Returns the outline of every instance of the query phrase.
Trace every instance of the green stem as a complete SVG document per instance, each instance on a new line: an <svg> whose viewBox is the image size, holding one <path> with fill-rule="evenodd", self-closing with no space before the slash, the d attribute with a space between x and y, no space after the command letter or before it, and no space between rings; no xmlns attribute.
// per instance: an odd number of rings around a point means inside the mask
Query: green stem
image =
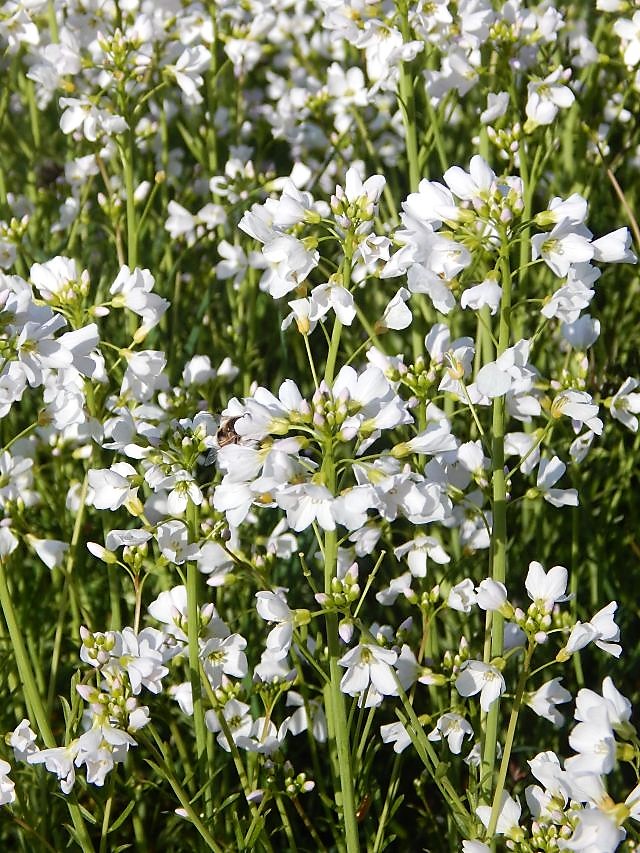
<svg viewBox="0 0 640 853"><path fill-rule="evenodd" d="M318 851L322 853L326 853L327 849L317 832L311 821L304 810L302 805L297 797L293 797L292 802L300 818L304 824L306 829L312 837Z"/></svg>
<svg viewBox="0 0 640 853"><path fill-rule="evenodd" d="M59 42L59 36L55 6L55 0L49 0L47 7L47 15L51 38L51 42L55 44Z"/></svg>
<svg viewBox="0 0 640 853"><path fill-rule="evenodd" d="M153 744L146 737L138 735L141 742L146 742L150 751L156 751L161 763L155 764L149 760L150 766L154 767L169 783L186 814L188 818L193 824L209 848L217 853L222 853L222 849L215 841L193 807L187 792L183 789L170 768L169 756L166 747L153 727L149 726L150 731L155 742L157 750L153 750Z"/></svg>
<svg viewBox="0 0 640 853"><path fill-rule="evenodd" d="M505 426L505 395L493 399L492 439L492 509L493 519L491 573L493 579L504 584L506 580L507 548L507 486L504 468L505 460L504 448ZM481 789L488 802L491 797L491 793L496 759L500 703L498 698L491 706L486 718L483 755L481 767ZM511 272L509 260L509 245L505 234L503 234L500 262L502 293L497 354L498 358L508 348L510 341L511 288ZM504 646L504 617L496 611L492 616L491 631L491 654L493 658L502 656Z"/></svg>
<svg viewBox="0 0 640 853"><path fill-rule="evenodd" d="M399 88L399 100L405 131L405 141L409 172L409 186L410 192L417 192L420 176L417 136L415 101L412 75L408 63L402 62L400 67ZM409 42L411 38L408 16L408 3L404 0L399 0L397 6L400 19L400 27L404 41Z"/></svg>
<svg viewBox="0 0 640 853"><path fill-rule="evenodd" d="M34 720L40 734L47 748L54 748L56 744L49 722L44 704L36 686L36 681L30 659L29 659L13 605L11 595L7 584L5 559L0 559L0 600L24 692L30 717ZM84 851L93 851L94 848L82 815L77 803L67 799L67 805L76 833Z"/></svg>
<svg viewBox="0 0 640 853"><path fill-rule="evenodd" d="M62 600L59 608L51 662L47 703L48 712L52 713L57 675L61 656L62 640L66 623L65 619L70 602L74 601L73 572L85 515L86 501L88 490L88 474L85 473L79 496L79 503L77 511L64 573L65 580L62 590ZM72 634L77 640L80 628L77 603L74 608L74 617L72 621Z"/></svg>
<svg viewBox="0 0 640 853"><path fill-rule="evenodd" d="M216 126L214 119L218 100L218 75L219 71L217 53L217 3L208 3L207 7L211 20L213 32L213 40L211 46L211 62L206 78L206 96L209 119L207 123L207 164L210 175L217 175L219 167L218 156L218 144Z"/></svg>
<svg viewBox="0 0 640 853"><path fill-rule="evenodd" d="M138 260L137 229L135 202L134 195L135 191L134 170L133 165L135 146L134 131L130 131L126 148L122 152L126 198L127 234L127 260L128 266L132 270L137 266Z"/></svg>
<svg viewBox="0 0 640 853"><path fill-rule="evenodd" d="M521 707L526 683L528 678L532 656L535 648L535 643L531 641L527 649L523 666L518 683L509 722L493 800L490 820L487 831L487 838L493 839L500 811L501 800L508 770L519 712Z"/></svg>
<svg viewBox="0 0 640 853"><path fill-rule="evenodd" d="M110 780L110 793L107 799L105 806L102 824L99 853L107 853L108 847L108 836L111 813L113 805L113 783L114 777L111 773Z"/></svg>
<svg viewBox="0 0 640 853"><path fill-rule="evenodd" d="M201 772L205 770L206 748L206 732L205 717L200 670L199 643L200 615L198 589L200 574L196 561L187 561L187 625L189 672L192 691L194 723L197 761ZM198 509L190 499L187 506L187 518L190 540L196 542L198 527ZM212 806L209 786L207 785L205 795L208 817Z"/></svg>
<svg viewBox="0 0 640 853"><path fill-rule="evenodd" d="M335 367L342 329L342 323L336 316L334 323L327 361L325 369L325 381L328 385L332 384L335 373Z"/></svg>
<svg viewBox="0 0 640 853"><path fill-rule="evenodd" d="M336 315L333 327L325 370L324 381L330 388L334 379L337 356L339 349L341 334L343 325ZM342 284L345 289L349 289L351 282L351 271L353 252L353 237L349 232L345 237L343 249L344 253L341 272L342 272Z"/></svg>
<svg viewBox="0 0 640 853"><path fill-rule="evenodd" d="M275 795L275 800L287 841L287 849L292 853L297 853L298 850L290 820L285 807L282 796L277 792Z"/></svg>
<svg viewBox="0 0 640 853"><path fill-rule="evenodd" d="M382 811L378 820L378 827L372 849L373 853L381 853L384 847L385 831L386 825L391 815L391 810L395 801L400 781L400 755L395 755L394 760L386 795Z"/></svg>
<svg viewBox="0 0 640 853"><path fill-rule="evenodd" d="M396 678L397 683L398 695L408 719L409 725L405 723L405 727L421 760L443 797L460 830L464 835L468 835L471 822L469 812L446 774L439 774L438 770L441 765L439 758L429 740L408 696Z"/></svg>
<svg viewBox="0 0 640 853"><path fill-rule="evenodd" d="M340 797L336 799L342 812L347 853L354 853L359 850L359 843L350 748L350 740L344 698L340 689L341 675L338 664L340 654L337 613L329 612L326 616L327 641L329 656L330 681L326 688L328 728L335 745L340 783ZM336 574L338 546L336 530L324 533L324 590L327 595L331 595L331 585ZM324 446L323 473L326 486L334 495L336 490L336 471L332 440L330 436ZM342 325L336 317L325 372L325 380L329 386L333 381L334 372ZM351 258L345 250L345 277L350 270Z"/></svg>
<svg viewBox="0 0 640 853"><path fill-rule="evenodd" d="M344 698L340 689L341 674L338 663L340 654L338 628L338 617L336 613L327 613L326 624L329 658L330 680L327 691L329 701L326 709L327 717L331 719L329 728L333 733L340 778L340 798L336 797L336 801L341 808L344 825L344 837L347 853L354 853L359 850L358 828L356 818L356 806L354 792L354 783L351 764L350 741ZM337 537L335 531L329 531L325 537L325 593L331 594L331 581L335 575L337 562ZM329 463L333 468L333 459Z"/></svg>

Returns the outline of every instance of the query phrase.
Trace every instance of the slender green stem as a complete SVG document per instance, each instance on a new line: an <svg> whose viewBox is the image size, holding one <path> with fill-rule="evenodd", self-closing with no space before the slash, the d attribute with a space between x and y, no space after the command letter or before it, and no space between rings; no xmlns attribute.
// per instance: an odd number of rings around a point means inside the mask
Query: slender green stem
<svg viewBox="0 0 640 853"><path fill-rule="evenodd" d="M329 733L334 743L340 780L340 792L338 805L341 809L344 826L344 837L347 853L352 853L359 850L358 830L355 812L356 808L350 750L350 740L346 714L344 697L340 689L341 674L337 663L340 655L337 613L329 612L326 616L326 625L330 678L325 693ZM336 574L338 545L336 530L325 532L323 549L324 563L324 593L330 596L332 582ZM330 387L333 381L342 328L342 324L336 316L324 376L325 383ZM334 494L336 493L336 470L332 438L328 437L325 443L322 470L326 487ZM350 282L352 255L352 239L349 233L345 240L343 266L342 264L343 285L348 289Z"/></svg>
<svg viewBox="0 0 640 853"><path fill-rule="evenodd" d="M342 329L342 323L336 316L334 323L331 340L325 371L325 381L330 385L333 381L337 356Z"/></svg>
<svg viewBox="0 0 640 853"><path fill-rule="evenodd" d="M494 835L500 811L501 800L508 770L519 712L521 707L526 683L528 678L532 656L535 649L535 642L530 642L526 652L525 658L517 686L509 722L493 800L490 820L487 831L487 838L492 839Z"/></svg>
<svg viewBox="0 0 640 853"><path fill-rule="evenodd" d="M325 369L324 379L328 387L332 385L335 373L335 369L343 325L336 315L333 327ZM347 234L344 243L344 256L342 266L342 284L348 291L351 281L351 271L353 252L353 239L351 234Z"/></svg>
<svg viewBox="0 0 640 853"><path fill-rule="evenodd" d="M11 437L2 448L2 452L9 450L12 445L19 440L26 437L36 430L40 425L37 421L35 421L22 430Z"/></svg>
<svg viewBox="0 0 640 853"><path fill-rule="evenodd" d="M45 708L37 688L37 682L12 602L12 598L7 584L5 559L0 560L0 600L11 641L30 716L34 721L47 748L57 746L51 730Z"/></svg>
<svg viewBox="0 0 640 853"><path fill-rule="evenodd" d="M148 726L158 749L153 750L153 745L149 739L138 734L140 741L146 743L147 747L157 755L159 763L149 762L150 766L154 767L169 783L187 816L193 824L209 848L217 853L222 853L222 849L213 838L197 813L193 808L189 797L176 778L171 768L168 752L166 746L159 737L153 726Z"/></svg>
<svg viewBox="0 0 640 853"><path fill-rule="evenodd" d="M318 851L322 851L322 853L326 853L327 849L305 811L298 797L293 797L292 802L297 812L305 827L313 839Z"/></svg>
<svg viewBox="0 0 640 853"><path fill-rule="evenodd" d="M280 793L275 793L275 800L287 841L287 849L293 853L297 853L298 848L296 843L295 838L289 817L286 811L285 804Z"/></svg>
<svg viewBox="0 0 640 853"><path fill-rule="evenodd" d="M222 707L217 712L218 721L222 732L226 740L246 799L253 817L252 824L256 823L260 813L260 809L258 809L250 796L252 792L252 786L245 770L241 755L237 746L233 738L233 734L227 720L224 715ZM215 707L217 706L213 690L208 680L201 669L201 677L211 705ZM268 849L272 849L270 843L266 837L263 839ZM246 836L252 837L252 829Z"/></svg>
<svg viewBox="0 0 640 853"><path fill-rule="evenodd" d="M62 600L58 615L50 668L47 707L50 714L53 707L57 674L60 660L62 640L65 624L65 619L69 602L74 602L73 571L76 560L81 533L84 522L88 484L88 475L85 473L79 496L79 504L75 519L68 555L64 572L65 580L62 591ZM72 634L77 638L80 630L78 609L77 605L73 607L74 615L72 622Z"/></svg>
<svg viewBox="0 0 640 853"><path fill-rule="evenodd" d="M460 829L463 833L468 834L470 823L470 815L462 800L446 775L440 775L436 772L441 763L418 718L411 702L398 680L396 679L398 694L410 724L405 726L415 748L422 762L440 791Z"/></svg>
<svg viewBox="0 0 640 853"><path fill-rule="evenodd" d="M383 848L386 824L390 817L392 808L400 782L400 755L395 755L389 783L382 811L378 820L378 827L372 849L373 853L380 853Z"/></svg>
<svg viewBox="0 0 640 853"><path fill-rule="evenodd" d="M200 772L204 771L206 760L206 730L200 670L199 645L200 614L198 588L200 573L196 561L187 561L187 626L189 670L192 691L194 724L196 744L196 754ZM196 505L190 500L187 506L187 519L191 541L196 541L198 528L198 511ZM205 802L208 808L208 817L212 808L211 793L208 784L205 793Z"/></svg>
<svg viewBox="0 0 640 853"><path fill-rule="evenodd" d="M405 131L405 142L409 171L409 187L411 192L417 191L420 178L417 135L415 101L412 75L408 63L402 62L400 67L399 88L399 100ZM400 27L404 41L410 41L410 30L408 16L408 5L407 0L399 0L397 7L400 19Z"/></svg>
<svg viewBox="0 0 640 853"><path fill-rule="evenodd" d="M40 734L47 748L54 748L56 744L49 722L45 706L37 689L33 668L28 655L14 608L6 577L6 566L5 559L0 559L0 601L20 676L30 717L34 720ZM73 800L67 800L67 805L76 833L84 851L94 851L93 845L79 807Z"/></svg>
<svg viewBox="0 0 640 853"><path fill-rule="evenodd" d="M494 580L505 584L506 578L507 554L507 486L504 467L505 461L504 445L505 429L505 396L498 396L493 402L492 437L492 509L493 519L491 573ZM481 789L488 802L491 797L497 750L500 699L492 704L487 714L481 770ZM502 296L499 327L498 357L508 348L510 341L511 288L512 281L509 259L509 244L503 233L500 265L502 284ZM494 612L491 625L491 657L501 657L504 647L504 618L500 613Z"/></svg>
<svg viewBox="0 0 640 853"><path fill-rule="evenodd" d="M59 42L59 36L55 6L55 0L48 0L47 9L47 15L50 33L51 41L54 44Z"/></svg>
<svg viewBox="0 0 640 853"><path fill-rule="evenodd" d="M314 384L315 389L317 390L319 385L315 365L310 347L308 336L308 333L303 333L303 337L307 356L310 368L312 373Z"/></svg>
<svg viewBox="0 0 640 853"><path fill-rule="evenodd" d="M341 674L337 663L340 656L337 613L327 613L326 618L327 639L329 656L330 680L327 691L329 700L326 711L331 720L330 730L334 738L340 777L340 796L338 804L341 808L344 825L344 837L347 853L354 853L359 850L358 830L355 812L356 808L354 792L354 783L351 764L350 741L344 698L340 689ZM331 580L335 574L337 559L337 538L335 532L327 532L325 539L325 591L329 593L331 589Z"/></svg>
<svg viewBox="0 0 640 853"><path fill-rule="evenodd" d="M107 853L108 847L108 836L111 813L113 805L113 790L114 786L113 782L114 778L113 774L110 774L110 779L109 784L110 788L110 792L105 805L102 824L100 842L99 853Z"/></svg>
<svg viewBox="0 0 640 853"><path fill-rule="evenodd" d="M133 131L130 131L126 147L122 151L126 200L127 234L127 260L128 266L132 270L137 266L138 260L137 222L134 195L135 191L134 166L135 137Z"/></svg>

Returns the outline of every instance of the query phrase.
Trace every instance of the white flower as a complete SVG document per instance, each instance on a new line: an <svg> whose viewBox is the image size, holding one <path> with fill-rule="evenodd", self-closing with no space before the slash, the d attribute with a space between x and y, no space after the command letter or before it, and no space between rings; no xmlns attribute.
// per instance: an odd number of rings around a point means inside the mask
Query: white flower
<svg viewBox="0 0 640 853"><path fill-rule="evenodd" d="M498 93L488 93L487 100L487 106L480 116L480 120L482 124L492 124L498 118L505 114L509 104L509 94L505 90Z"/></svg>
<svg viewBox="0 0 640 853"><path fill-rule="evenodd" d="M530 341L523 339L513 346L508 348L494 361L483 366L477 374L476 384L479 393L491 399L504 395L513 390L526 390L532 381L534 373L527 365L530 349Z"/></svg>
<svg viewBox="0 0 640 853"><path fill-rule="evenodd" d="M384 329L401 330L406 328L411 324L413 317L411 310L407 307L406 303L410 296L409 292L406 288L402 287L387 305L384 310L380 324Z"/></svg>
<svg viewBox="0 0 640 853"><path fill-rule="evenodd" d="M65 556L69 548L68 543L53 539L39 539L28 533L25 538L45 565L51 570L62 565Z"/></svg>
<svg viewBox="0 0 640 853"><path fill-rule="evenodd" d="M568 578L568 571L562 566L554 566L546 574L542 565L538 561L533 561L529 564L529 568L525 583L528 595L545 613L550 613L556 603L564 602L569 599L565 594Z"/></svg>
<svg viewBox="0 0 640 853"><path fill-rule="evenodd" d="M248 673L248 663L244 650L247 644L245 639L240 634L232 634L226 637L211 637L200 650L200 657L203 662L204 669L211 685L215 690L223 684L223 676L225 675L237 678L242 678Z"/></svg>
<svg viewBox="0 0 640 853"><path fill-rule="evenodd" d="M576 489L557 489L552 487L563 475L566 469L566 465L555 455L552 459L543 458L540 460L537 478L537 489L544 499L555 507L568 506L577 506L579 502L578 499L578 493Z"/></svg>
<svg viewBox="0 0 640 853"><path fill-rule="evenodd" d="M295 612L290 609L286 601L284 591L279 594L269 591L261 591L256 594L257 603L256 608L261 618L269 622L276 622L276 627L271 630L267 638L267 648L276 659L284 658L288 653L292 642L295 619Z"/></svg>
<svg viewBox="0 0 640 853"><path fill-rule="evenodd" d="M571 265L590 261L594 256L595 250L591 242L592 234L585 226L573 223L568 219L563 219L549 233L537 234L532 237L532 260L536 260L541 257L558 278L568 276Z"/></svg>
<svg viewBox="0 0 640 853"><path fill-rule="evenodd" d="M604 712L608 722L615 731L619 731L622 736L628 733L629 728L627 724L631 718L632 708L631 702L617 690L611 678L607 675L602 684L602 696L592 690L584 688L579 691L576 700L574 719L583 722L589 721L593 716L598 720Z"/></svg>
<svg viewBox="0 0 640 853"><path fill-rule="evenodd" d="M333 496L325 486L310 483L285 487L276 494L276 500L279 506L286 511L288 525L297 532L304 530L315 521L325 530L334 530L336 523L332 512Z"/></svg>
<svg viewBox="0 0 640 853"><path fill-rule="evenodd" d="M203 102L198 90L204 82L201 72L205 71L211 60L211 54L202 44L185 48L174 65L169 65L165 68L173 74L177 84L187 97L191 103L196 104Z"/></svg>
<svg viewBox="0 0 640 853"><path fill-rule="evenodd" d="M525 703L538 715L549 720L556 726L560 726L564 721L564 715L557 710L556 705L570 701L572 697L571 693L560 685L563 678L557 677L544 684L533 693L529 694L525 697Z"/></svg>
<svg viewBox="0 0 640 853"><path fill-rule="evenodd" d="M390 453L397 458L402 458L410 452L421 454L438 454L457 450L457 441L451 431L450 423L443 417L440 421L429 423L427 428L408 441L394 447Z"/></svg>
<svg viewBox="0 0 640 853"><path fill-rule="evenodd" d="M640 63L640 11L636 11L631 19L620 18L614 22L613 27L614 32L618 35L621 40L623 51L624 62L629 68L633 68ZM613 11L620 11L624 4L618 3L617 2L616 7Z"/></svg>
<svg viewBox="0 0 640 853"><path fill-rule="evenodd" d="M311 699L308 703L297 691L289 690L287 694L286 703L287 707L297 707L288 722L288 731L297 736L304 731L310 730L318 743L325 743L328 736L327 721L321 699Z"/></svg>
<svg viewBox="0 0 640 853"><path fill-rule="evenodd" d="M305 281L312 270L319 263L319 252L314 249L308 250L302 241L291 235L283 233L277 233L274 237L265 243L262 252L267 266L260 283L260 289L267 292L274 298L280 298L296 288Z"/></svg>
<svg viewBox="0 0 640 853"><path fill-rule="evenodd" d="M8 775L11 770L11 765L7 762L1 759L0 760L0 805L10 804L16 801L16 795L14 790L15 784L9 777Z"/></svg>
<svg viewBox="0 0 640 853"><path fill-rule="evenodd" d="M429 733L428 738L431 741L438 741L446 738L450 751L454 754L459 754L461 750L464 737L473 735L473 728L465 718L456 713L448 712L441 716L438 720L435 728Z"/></svg>
<svg viewBox="0 0 640 853"><path fill-rule="evenodd" d="M592 245L594 249L594 260L602 262L615 263L619 262L636 263L637 258L631 248L631 235L628 228L623 227L592 241Z"/></svg>
<svg viewBox="0 0 640 853"><path fill-rule="evenodd" d="M76 261L66 257L58 256L42 264L33 264L30 270L30 279L39 292L41 297L47 302L61 302L79 297L84 289L88 289L89 277L87 270L83 271L81 276L77 273Z"/></svg>
<svg viewBox="0 0 640 853"><path fill-rule="evenodd" d="M481 661L475 660L467 660L462 666L455 683L455 687L461 696L468 697L480 693L480 701L481 709L486 712L505 690L506 686L503 676L498 669Z"/></svg>
<svg viewBox="0 0 640 853"><path fill-rule="evenodd" d="M569 744L577 754L565 760L565 769L573 774L593 774L600 775L609 773L614 769L616 758L616 741L605 710L599 708L600 714L593 711L587 721L578 722L569 735Z"/></svg>
<svg viewBox="0 0 640 853"><path fill-rule="evenodd" d="M503 834L507 835L513 830L518 828L521 811L521 807L519 801L513 799L506 791L502 791L500 809L495 830L496 834ZM486 828L488 828L491 816L492 808L489 806L477 806L476 813Z"/></svg>
<svg viewBox="0 0 640 853"><path fill-rule="evenodd" d="M81 128L86 139L91 142L95 142L101 133L107 136L124 132L128 126L126 121L122 116L110 113L106 110L99 109L86 99L63 97L58 100L63 112L60 119L60 127L63 133L69 134Z"/></svg>
<svg viewBox="0 0 640 853"><path fill-rule="evenodd" d="M581 809L576 812L576 825L571 836L568 840L560 839L559 844L560 849L579 851L579 853L614 853L626 835L625 830L618 826L614 816L606 813L597 808Z"/></svg>
<svg viewBox="0 0 640 853"><path fill-rule="evenodd" d="M476 602L476 596L473 581L467 578L452 587L447 598L447 606L455 610L466 613L470 612L472 607Z"/></svg>
<svg viewBox="0 0 640 853"><path fill-rule="evenodd" d="M196 560L199 554L198 543L189 543L189 532L187 526L179 520L172 520L158 525L156 535L157 542L163 556L171 562L179 565L189 560Z"/></svg>
<svg viewBox="0 0 640 853"><path fill-rule="evenodd" d="M161 649L164 643L164 635L159 631L153 628L146 628L136 634L132 628L126 627L121 634L122 646L117 661L119 666L126 670L130 681L133 694L137 695L143 686L155 694L160 694L162 690L162 679L170 671L162 664L163 656Z"/></svg>
<svg viewBox="0 0 640 853"><path fill-rule="evenodd" d="M559 108L568 108L573 104L575 97L572 91L564 84L571 72L558 68L543 80L529 82L527 87L528 93L526 112L528 119L528 126L524 129L533 128L539 125L550 125L556 116Z"/></svg>
<svg viewBox="0 0 640 853"><path fill-rule="evenodd" d="M43 763L48 771L55 774L59 780L61 789L64 794L69 794L75 784L75 772L74 761L78 753L79 746L77 740L72 742L67 746L50 748L38 751L28 756L27 760L29 764L38 764Z"/></svg>
<svg viewBox="0 0 640 853"><path fill-rule="evenodd" d="M130 502L137 496L137 487L132 488L130 480L137 476L137 471L128 463L121 462L113 464L110 469L90 469L88 473L88 480L91 491L87 502L99 509L108 509L113 511Z"/></svg>
<svg viewBox="0 0 640 853"><path fill-rule="evenodd" d="M460 298L460 303L462 308L470 307L474 310L478 310L484 306L489 306L491 315L495 315L499 306L502 294L502 289L495 280L496 279L488 278L480 284L465 289Z"/></svg>
<svg viewBox="0 0 640 853"><path fill-rule="evenodd" d="M361 643L338 660L339 665L347 668L340 682L340 689L349 695L356 696L363 694L370 686L383 695L397 695L396 677L394 673L393 666L398 657L395 651L367 643Z"/></svg>
<svg viewBox="0 0 640 853"><path fill-rule="evenodd" d="M390 606L394 604L398 596L402 594L407 598L411 593L412 576L410 572L406 572L401 575L392 579L388 587L379 590L376 594L376 599L381 605Z"/></svg>
<svg viewBox="0 0 640 853"><path fill-rule="evenodd" d="M426 577L427 571L427 559L429 558L439 565L443 565L449 562L450 558L436 538L418 534L414 539L394 549L394 556L398 559L406 555L408 564L411 574L415 577Z"/></svg>
<svg viewBox="0 0 640 853"><path fill-rule="evenodd" d="M443 176L446 183L454 195L463 200L485 202L496 181L496 175L483 158L475 154L471 159L468 174L460 166L454 166L446 170Z"/></svg>
<svg viewBox="0 0 640 853"><path fill-rule="evenodd" d="M638 418L635 416L640 413L640 392L635 391L640 384L635 378L628 377L623 383L610 401L610 409L611 415L634 433L638 431Z"/></svg>
<svg viewBox="0 0 640 853"><path fill-rule="evenodd" d="M221 712L230 731L233 740L236 744L238 739L250 735L253 725L253 720L249 712L250 706L234 698L227 701ZM231 749L219 720L219 713L212 710L206 712L205 717L207 728L213 732L219 732L216 742L226 751L230 753Z"/></svg>
<svg viewBox="0 0 640 853"><path fill-rule="evenodd" d="M382 725L380 729L381 736L384 743L393 743L394 753L399 754L411 744L411 738L405 726L400 721L388 724Z"/></svg>
<svg viewBox="0 0 640 853"><path fill-rule="evenodd" d="M599 406L593 403L590 395L586 392L568 390L562 392L555 397L551 405L550 414L552 418L556 419L564 415L571 418L575 426L584 424L599 436L602 432L603 426L602 421L597 417Z"/></svg>
<svg viewBox="0 0 640 853"><path fill-rule="evenodd" d="M505 585L490 578L486 578L480 583L476 590L477 603L480 608L487 611L500 611L507 602L507 591Z"/></svg>
<svg viewBox="0 0 640 853"><path fill-rule="evenodd" d="M612 602L595 614L589 622L585 623L577 622L573 628L565 646L557 655L557 660L565 660L573 653L582 649L591 642L595 642L596 646L615 657L620 657L622 649L618 641L620 637L619 629L614 620L614 614L617 607L617 602Z"/></svg>
<svg viewBox="0 0 640 853"><path fill-rule="evenodd" d="M344 190L337 188L336 195L340 196L341 192L347 200L352 203L362 200L373 206L378 202L387 180L381 175L372 175L363 182L357 169L351 166L346 173L345 186Z"/></svg>
<svg viewBox="0 0 640 853"><path fill-rule="evenodd" d="M113 303L115 307L125 306L143 319L143 328L145 332L157 325L169 306L169 302L156 294L152 292L155 281L149 270L136 268L132 271L125 264L109 289L113 297ZM139 330L136 334L136 340L141 341L145 335Z"/></svg>
<svg viewBox="0 0 640 853"><path fill-rule="evenodd" d="M336 316L344 326L350 326L356 315L355 302L352 294L345 288L341 286L333 286L329 284L320 284L311 291L309 309L310 332L317 321L321 319L331 310L335 311ZM297 300L288 304L295 310L294 304L303 300Z"/></svg>
<svg viewBox="0 0 640 853"><path fill-rule="evenodd" d="M28 719L23 719L13 732L7 736L7 743L14 749L14 756L17 761L27 761L29 756L38 751L38 747L36 743L36 735L31 728Z"/></svg>

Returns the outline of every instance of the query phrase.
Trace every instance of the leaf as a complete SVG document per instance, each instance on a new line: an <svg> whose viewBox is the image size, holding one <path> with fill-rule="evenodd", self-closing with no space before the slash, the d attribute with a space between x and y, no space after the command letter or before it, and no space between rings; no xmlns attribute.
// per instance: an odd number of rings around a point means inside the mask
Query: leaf
<svg viewBox="0 0 640 853"><path fill-rule="evenodd" d="M110 827L109 826L108 833L116 831L126 820L137 803L133 800L128 803L128 804L122 812Z"/></svg>

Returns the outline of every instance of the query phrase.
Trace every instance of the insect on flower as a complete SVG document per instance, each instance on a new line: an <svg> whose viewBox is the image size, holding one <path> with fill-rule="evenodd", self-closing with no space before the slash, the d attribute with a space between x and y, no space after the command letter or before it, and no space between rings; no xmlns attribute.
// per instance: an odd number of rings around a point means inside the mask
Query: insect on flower
<svg viewBox="0 0 640 853"><path fill-rule="evenodd" d="M204 460L204 467L213 465L216 461L218 451L223 447L232 444L236 444L240 442L241 438L234 428L235 423L240 419L236 416L222 420L216 433L216 440L217 446L210 450Z"/></svg>
<svg viewBox="0 0 640 853"><path fill-rule="evenodd" d="M235 430L234 425L239 419L239 417L230 417L221 422L216 434L216 438L219 448L223 447L229 444L236 444L240 441L240 437Z"/></svg>

